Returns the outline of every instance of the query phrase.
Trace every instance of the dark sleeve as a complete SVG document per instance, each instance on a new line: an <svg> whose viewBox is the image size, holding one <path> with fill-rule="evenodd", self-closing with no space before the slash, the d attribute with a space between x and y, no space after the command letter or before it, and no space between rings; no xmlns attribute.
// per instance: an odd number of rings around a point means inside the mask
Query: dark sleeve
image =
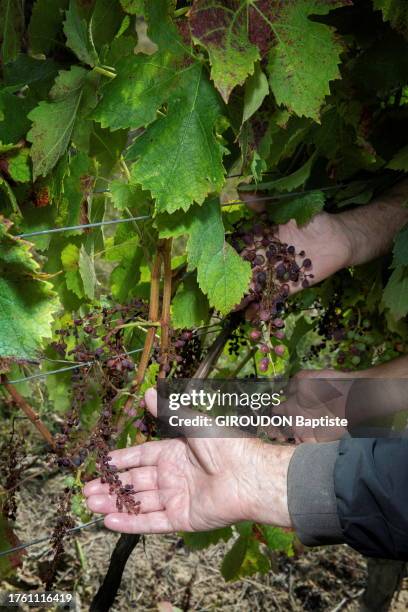
<svg viewBox="0 0 408 612"><path fill-rule="evenodd" d="M356 439L345 437L340 443L334 470L334 486L337 503L338 514L342 530L344 541L364 555L405 561L408 560L408 439Z"/></svg>
<svg viewBox="0 0 408 612"><path fill-rule="evenodd" d="M290 463L288 473L288 505L292 523L302 543L308 546L314 546L340 543L344 541L338 514L334 485L334 469L338 454L339 442L329 443L305 443L297 446Z"/></svg>
<svg viewBox="0 0 408 612"><path fill-rule="evenodd" d="M405 561L408 560L408 439L360 439L345 437L338 443L314 444L302 444L296 450L290 463L288 475L288 502L291 519L298 536L305 545L310 546L339 543L346 543L364 555Z"/></svg>

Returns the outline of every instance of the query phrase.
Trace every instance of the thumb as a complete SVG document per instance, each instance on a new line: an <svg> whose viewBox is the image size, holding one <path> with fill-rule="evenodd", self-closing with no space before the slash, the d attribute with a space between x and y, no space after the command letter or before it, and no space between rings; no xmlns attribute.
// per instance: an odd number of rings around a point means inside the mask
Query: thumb
<svg viewBox="0 0 408 612"><path fill-rule="evenodd" d="M155 417L157 417L157 392L155 388L149 388L146 392L144 398L146 403L146 407L149 412Z"/></svg>

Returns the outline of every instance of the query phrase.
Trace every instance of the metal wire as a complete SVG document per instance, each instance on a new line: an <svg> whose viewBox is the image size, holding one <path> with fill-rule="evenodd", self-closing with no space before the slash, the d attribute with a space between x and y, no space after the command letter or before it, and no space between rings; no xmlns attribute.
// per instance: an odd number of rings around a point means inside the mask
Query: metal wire
<svg viewBox="0 0 408 612"><path fill-rule="evenodd" d="M152 215L143 215L136 217L132 217L121 219L115 219L104 221L57 228L53 228L20 234L21 235L16 235L16 238L26 238L63 232L68 231L80 230L89 228L93 228L122 223L126 223L132 221L142 221L152 219ZM313 189L287 193L283 194L258 197L252 197L249 203L265 201L277 201L291 198L300 195L304 195L316 191L329 191L338 189L342 187L342 185L337 185L337 186L317 188ZM224 207L240 204L248 204L248 202L244 200L235 200L221 204L221 206ZM255 191L258 188L256 184L244 186L246 187L241 190L246 191L250 191L252 186Z"/></svg>
<svg viewBox="0 0 408 612"><path fill-rule="evenodd" d="M15 236L18 238L25 238L44 235L62 232L67 231L80 230L86 228L92 228L115 224L124 223L132 221L138 221L150 219L151 218L150 214L137 217L131 217L123 219L116 219L92 223L83 224L58 228L54 228L43 230L25 233Z"/></svg>
<svg viewBox="0 0 408 612"><path fill-rule="evenodd" d="M52 536L45 536L17 546L4 551L0 551L0 558L19 551L30 547L50 540ZM90 527L102 522L104 519L104 517L100 517L89 522L70 529L66 533L71 534Z"/></svg>
<svg viewBox="0 0 408 612"><path fill-rule="evenodd" d="M45 372L34 374L23 378L7 381L11 384L15 384L24 382L35 379L40 378L46 377L50 375L61 373L77 369L78 368L90 366L98 362L94 359L93 361L83 362L78 362L74 365ZM119 356L125 356L137 353L143 351L143 348L139 348L128 352L120 354ZM116 357L117 355L113 355Z"/></svg>

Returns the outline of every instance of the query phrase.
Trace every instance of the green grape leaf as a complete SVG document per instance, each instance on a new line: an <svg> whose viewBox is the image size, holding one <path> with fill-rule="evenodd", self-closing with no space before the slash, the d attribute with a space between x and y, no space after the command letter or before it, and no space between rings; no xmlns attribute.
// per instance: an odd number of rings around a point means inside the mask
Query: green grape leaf
<svg viewBox="0 0 408 612"><path fill-rule="evenodd" d="M68 7L69 0L55 0L50 3L49 0L37 0L34 4L28 29L28 35L30 48L33 54L43 54L47 55L54 47L59 33L62 29L62 23L64 14L64 10Z"/></svg>
<svg viewBox="0 0 408 612"><path fill-rule="evenodd" d="M323 192L319 191L312 191L303 195L295 196L292 198L281 201L271 207L271 218L278 224L282 224L286 223L291 219L295 219L299 227L307 223L318 213L323 209L325 202L325 198Z"/></svg>
<svg viewBox="0 0 408 612"><path fill-rule="evenodd" d="M61 251L61 260L65 274L66 287L75 294L80 300L85 295L83 282L79 270L80 251L77 245L70 243Z"/></svg>
<svg viewBox="0 0 408 612"><path fill-rule="evenodd" d="M383 292L383 303L390 311L395 320L398 320L404 317L408 314L408 267L402 266L398 266L393 272Z"/></svg>
<svg viewBox="0 0 408 612"><path fill-rule="evenodd" d="M144 254L143 250L140 248L136 248L128 252L124 253L120 263L113 271L110 279L112 295L118 302L123 303L127 300L128 296L133 294L133 292L140 278L140 272Z"/></svg>
<svg viewBox="0 0 408 612"><path fill-rule="evenodd" d="M397 235L395 239L393 251L394 258L393 259L393 267L402 266L408 266L408 225L406 225Z"/></svg>
<svg viewBox="0 0 408 612"><path fill-rule="evenodd" d="M0 54L3 65L16 58L20 50L22 31L22 24L24 23L23 6L21 3L14 0L0 0Z"/></svg>
<svg viewBox="0 0 408 612"><path fill-rule="evenodd" d="M66 13L66 18L64 24L64 31L67 41L67 45L83 63L87 64L93 67L98 63L98 56L90 36L86 20L81 18L76 0L70 0L69 8Z"/></svg>
<svg viewBox="0 0 408 612"><path fill-rule="evenodd" d="M130 14L143 16L145 13L145 4L144 0L120 0L121 5L124 11Z"/></svg>
<svg viewBox="0 0 408 612"><path fill-rule="evenodd" d="M98 52L103 46L112 42L119 30L124 16L119 4L118 0L96 0L95 5L90 22L90 28L93 42Z"/></svg>
<svg viewBox="0 0 408 612"><path fill-rule="evenodd" d="M211 305L224 314L230 312L241 300L248 287L251 275L251 268L248 262L241 259L237 253L225 240L224 230L219 202L215 200L206 201L204 206L196 208L191 223L187 248L189 270L197 269L197 278L199 287L206 294Z"/></svg>
<svg viewBox="0 0 408 612"><path fill-rule="evenodd" d="M254 63L261 57L259 49L250 39L249 30L257 16L251 4L245 0L235 0L225 3L212 0L195 0L189 13L190 25L194 40L205 48L208 52L212 69L211 76L226 103L235 86L243 84L248 76L254 72Z"/></svg>
<svg viewBox="0 0 408 612"><path fill-rule="evenodd" d="M95 296L95 290L97 282L95 271L95 267L94 263L93 256L89 255L83 244L80 250L78 263L79 267L79 271L83 284L85 294L89 299L93 300Z"/></svg>
<svg viewBox="0 0 408 612"><path fill-rule="evenodd" d="M128 155L138 158L131 168L132 180L151 192L156 201L156 212L173 212L180 208L186 210L195 202L201 205L208 194L220 190L224 181L223 154L225 150L215 137L214 132L215 124L221 109L216 93L207 79L202 67L194 64L184 71L179 82L179 87L169 102L168 112L165 116L158 119L136 141Z"/></svg>
<svg viewBox="0 0 408 612"><path fill-rule="evenodd" d="M252 575L258 572L265 575L270 569L270 563L268 559L260 550L258 541L247 536L240 536L224 557L221 567L221 573L226 581L238 580L243 577Z"/></svg>
<svg viewBox="0 0 408 612"><path fill-rule="evenodd" d="M202 550L221 541L227 542L233 535L232 527L226 527L224 528L216 529L212 531L204 532L198 532L194 533L186 532L182 534L185 545L192 550Z"/></svg>
<svg viewBox="0 0 408 612"><path fill-rule="evenodd" d="M63 179L62 186L63 194L62 192L60 211L62 214L64 225L70 226L79 224L81 207L85 197L86 186L89 182L89 175L91 162L87 155L79 151L76 155L68 156L69 162L66 167Z"/></svg>
<svg viewBox="0 0 408 612"><path fill-rule="evenodd" d="M382 11L384 20L390 22L393 28L394 28L400 32L408 39L408 6L405 0L373 0L374 6L377 9Z"/></svg>
<svg viewBox="0 0 408 612"><path fill-rule="evenodd" d="M408 172L408 145L397 152L396 154L389 163L387 167L392 170Z"/></svg>
<svg viewBox="0 0 408 612"><path fill-rule="evenodd" d="M9 158L8 159L8 171L12 179L17 182L24 183L31 181L31 170L29 161L30 153L29 148L23 148L15 155Z"/></svg>
<svg viewBox="0 0 408 612"><path fill-rule="evenodd" d="M267 78L257 62L255 67L254 74L246 81L245 88L244 98L243 123L249 120L256 112L260 107L265 98L269 92L269 86Z"/></svg>
<svg viewBox="0 0 408 612"><path fill-rule="evenodd" d="M26 133L30 126L30 122L27 117L27 113L33 108L32 100L18 97L6 91L0 91L0 142L7 144L17 143Z"/></svg>
<svg viewBox="0 0 408 612"><path fill-rule="evenodd" d="M281 192L289 192L301 187L309 179L314 162L316 158L316 154L313 154L306 163L293 173L287 176L267 182L261 182L257 184L257 189L274 190ZM243 191L250 191L252 186L244 186L240 189Z"/></svg>
<svg viewBox="0 0 408 612"><path fill-rule="evenodd" d="M172 326L176 329L199 327L207 322L209 317L209 306L208 301L199 288L195 275L188 275L178 289L172 301Z"/></svg>
<svg viewBox="0 0 408 612"><path fill-rule="evenodd" d="M103 95L102 99L94 113L94 119L104 127L108 127L112 130L128 127L134 129L147 126L157 118L157 111L166 100L172 89L173 82L177 82L178 72L177 67L172 67L172 56L167 52L157 52L153 57L140 54L124 58L116 64L117 77L105 85L102 91Z"/></svg>
<svg viewBox="0 0 408 612"><path fill-rule="evenodd" d="M52 170L60 158L65 152L69 144L76 120L81 101L86 70L74 65L70 71L61 71L58 76L52 89L50 95L53 101L41 101L36 108L30 112L29 118L32 122L32 127L27 136L28 140L32 143L31 154L33 165L33 176L35 181L39 176L45 176Z"/></svg>
<svg viewBox="0 0 408 612"><path fill-rule="evenodd" d="M146 194L143 193L139 186L118 180L113 180L110 184L110 196L115 207L119 210L132 209L132 207L139 206L145 203L146 199Z"/></svg>
<svg viewBox="0 0 408 612"><path fill-rule="evenodd" d="M266 525L261 525L260 529L265 539L267 545L270 550L284 552L288 556L294 556L294 549L293 547L296 536L293 531L284 531L283 529Z"/></svg>
<svg viewBox="0 0 408 612"><path fill-rule="evenodd" d="M39 270L39 266L32 256L30 243L16 238L9 233L10 223L0 216L0 356L21 359L31 359L35 357L36 352L41 346L43 339L51 337L51 326L54 313L58 307L58 302L50 284L42 279Z"/></svg>

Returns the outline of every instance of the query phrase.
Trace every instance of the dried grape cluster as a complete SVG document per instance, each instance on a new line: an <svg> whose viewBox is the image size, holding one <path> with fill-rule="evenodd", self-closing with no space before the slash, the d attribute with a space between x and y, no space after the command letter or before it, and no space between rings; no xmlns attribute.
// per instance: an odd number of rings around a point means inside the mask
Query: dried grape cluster
<svg viewBox="0 0 408 612"><path fill-rule="evenodd" d="M5 493L1 507L1 511L4 517L13 521L16 521L17 505L16 495L19 489L19 484L21 481L21 476L26 467L25 459L26 455L25 441L23 437L16 432L13 424L12 431L10 437L7 442L0 447L0 472L2 476L2 483Z"/></svg>
<svg viewBox="0 0 408 612"><path fill-rule="evenodd" d="M62 496L58 505L56 524L50 539L52 547L53 556L50 562L45 578L46 589L50 591L55 580L58 564L64 552L64 544L67 533L74 527L75 523L73 519L70 515L70 510L72 494L70 489L66 488Z"/></svg>
<svg viewBox="0 0 408 612"><path fill-rule="evenodd" d="M202 358L203 352L202 343L200 337L196 331L186 330L179 331L177 330L171 330L170 345L169 350L166 356L161 353L160 344L156 341L152 358L152 362L157 362L165 372L175 378L188 378L192 377L198 366Z"/></svg>
<svg viewBox="0 0 408 612"><path fill-rule="evenodd" d="M83 464L90 455L94 456L102 481L109 484L110 492L116 495L118 511L137 512L140 506L134 499L134 491L130 485L123 486L116 467L110 463L111 458L109 454L115 444L116 428L114 424L116 403L120 398L130 379L130 373L135 369L135 364L127 353L124 343L125 330L146 316L146 306L142 302L135 300L129 304L98 308L81 318L77 318L67 327L58 331L61 340L54 344L54 348L65 357L73 357L76 362L87 365L75 370L72 376L72 402L61 431L56 440L58 460L60 466L75 470ZM84 439L80 428L82 411L88 401L92 384L96 384L100 390L99 416L89 436Z"/></svg>
<svg viewBox="0 0 408 612"><path fill-rule="evenodd" d="M281 242L276 234L276 227L269 223L266 215L262 214L257 220L251 223L245 222L236 226L230 238L233 246L242 257L251 264L252 272L252 278L250 284L249 291L240 304L238 309L245 309L245 318L251 325L253 329L250 333L250 338L252 342L259 344L259 349L265 356L260 360L259 368L261 372L266 372L270 364L270 359L268 355L272 352L279 356L283 355L285 348L280 342L285 336L283 329L285 325L282 317L291 286L300 284L303 288L307 288L314 276L311 272L312 262L303 250L297 253L295 247Z"/></svg>

